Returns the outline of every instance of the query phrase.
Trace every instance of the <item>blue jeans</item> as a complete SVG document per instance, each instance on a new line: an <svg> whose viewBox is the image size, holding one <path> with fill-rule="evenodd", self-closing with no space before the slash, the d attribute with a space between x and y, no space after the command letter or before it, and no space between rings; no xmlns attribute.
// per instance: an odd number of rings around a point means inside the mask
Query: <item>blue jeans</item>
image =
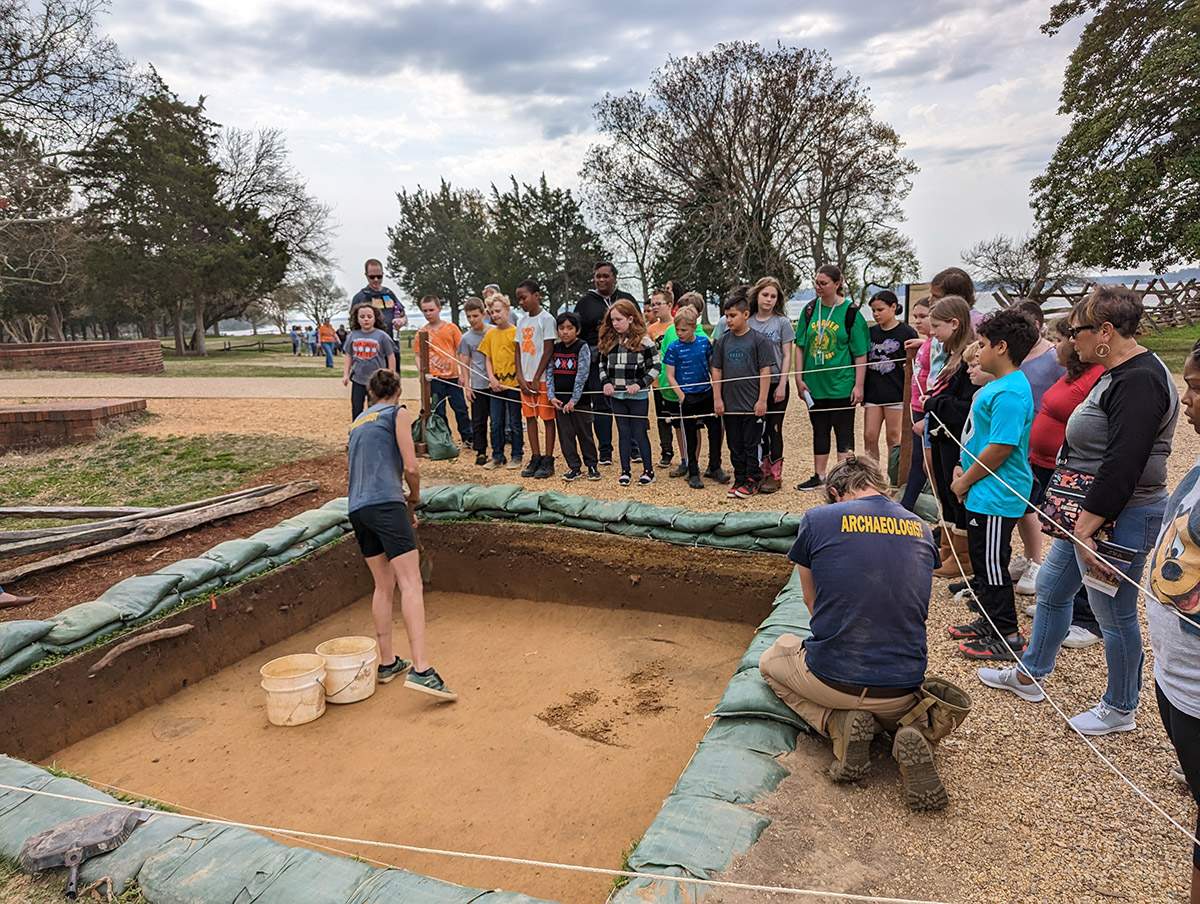
<svg viewBox="0 0 1200 904"><path fill-rule="evenodd" d="M1072 622L1073 600L1085 569L1073 543L1055 538L1037 576L1036 583L1037 610L1028 646L1022 657L1022 663L1034 678L1041 679L1053 671L1057 654ZM1088 599L1103 636L1108 676L1103 702L1113 709L1123 712L1136 710L1142 683L1143 651L1137 615L1138 593L1135 587L1122 581L1114 597L1087 587ZM1148 553L1156 542L1166 505L1164 501L1125 509L1116 519L1113 543L1139 550L1126 574L1135 584L1140 583Z"/></svg>
<svg viewBox="0 0 1200 904"><path fill-rule="evenodd" d="M504 451L506 430L511 443L511 456L513 460L521 460L523 456L523 429L519 389L511 388L498 393L491 389L489 417L493 460L499 462L505 461Z"/></svg>
<svg viewBox="0 0 1200 904"><path fill-rule="evenodd" d="M454 412L460 437L466 446L473 446L473 428L462 387L455 381L436 377L430 381L430 402L432 410L437 411L444 399L448 402L448 406ZM441 414L449 424L449 414L445 407L442 407Z"/></svg>
<svg viewBox="0 0 1200 904"><path fill-rule="evenodd" d="M334 366L333 359L335 343L328 341L320 344L325 354L326 360L326 367L331 368Z"/></svg>

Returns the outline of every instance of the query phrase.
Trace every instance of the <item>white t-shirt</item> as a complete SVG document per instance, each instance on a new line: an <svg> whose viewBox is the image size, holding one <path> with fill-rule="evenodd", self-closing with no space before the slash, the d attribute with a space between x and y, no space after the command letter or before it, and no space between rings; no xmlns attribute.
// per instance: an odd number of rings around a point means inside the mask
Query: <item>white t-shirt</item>
<svg viewBox="0 0 1200 904"><path fill-rule="evenodd" d="M557 328L554 316L544 309L536 315L531 316L523 312L518 316L516 341L520 351L520 361L522 373L526 381L532 381L537 371L545 350L545 340L556 340ZM541 381L545 381L546 373L542 371Z"/></svg>

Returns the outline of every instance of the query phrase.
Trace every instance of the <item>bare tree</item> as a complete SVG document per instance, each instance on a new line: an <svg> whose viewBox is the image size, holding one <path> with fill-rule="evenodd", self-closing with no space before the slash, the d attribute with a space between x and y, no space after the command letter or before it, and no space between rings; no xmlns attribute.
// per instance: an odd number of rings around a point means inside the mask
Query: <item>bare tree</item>
<svg viewBox="0 0 1200 904"><path fill-rule="evenodd" d="M312 319L315 325L319 325L334 314L349 307L349 300L330 272L326 272L308 277L295 285L300 306L300 310Z"/></svg>
<svg viewBox="0 0 1200 904"><path fill-rule="evenodd" d="M1008 297L1033 299L1040 302L1055 294L1062 288L1084 283L1084 275L1069 264L1065 245L1042 234L1028 233L1017 236L999 234L979 242L961 253L962 260L984 289L1001 289Z"/></svg>

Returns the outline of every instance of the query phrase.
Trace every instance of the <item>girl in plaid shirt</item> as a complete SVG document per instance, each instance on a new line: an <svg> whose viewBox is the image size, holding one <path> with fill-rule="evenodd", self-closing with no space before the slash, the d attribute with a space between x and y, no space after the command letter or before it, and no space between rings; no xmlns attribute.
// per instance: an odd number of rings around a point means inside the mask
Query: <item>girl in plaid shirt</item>
<svg viewBox="0 0 1200 904"><path fill-rule="evenodd" d="M643 317L632 302L620 298L608 309L599 329L599 372L604 394L610 397L618 428L619 452L622 469L619 483L625 487L631 483L630 467L633 442L637 443L644 469L638 483L646 485L654 482L647 416L649 405L649 387L656 382L661 367L658 346L648 337Z"/></svg>

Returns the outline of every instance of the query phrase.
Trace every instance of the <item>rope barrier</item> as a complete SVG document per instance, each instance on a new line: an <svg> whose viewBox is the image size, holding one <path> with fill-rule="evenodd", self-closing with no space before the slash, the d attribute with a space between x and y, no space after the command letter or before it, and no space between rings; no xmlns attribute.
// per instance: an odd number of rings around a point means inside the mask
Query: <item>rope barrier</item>
<svg viewBox="0 0 1200 904"><path fill-rule="evenodd" d="M715 888L770 892L873 904L948 904L948 902L851 894L838 892L753 884L602 868L525 858L520 858L441 849L276 827L216 818L157 811L161 817L199 821L214 825L245 829L259 833L283 835L299 839L315 839L343 844L370 846L415 853L519 865L634 879L646 879ZM0 790L16 792L113 809L121 809L145 813L145 807L113 801L99 801L36 789L0 784Z"/></svg>

